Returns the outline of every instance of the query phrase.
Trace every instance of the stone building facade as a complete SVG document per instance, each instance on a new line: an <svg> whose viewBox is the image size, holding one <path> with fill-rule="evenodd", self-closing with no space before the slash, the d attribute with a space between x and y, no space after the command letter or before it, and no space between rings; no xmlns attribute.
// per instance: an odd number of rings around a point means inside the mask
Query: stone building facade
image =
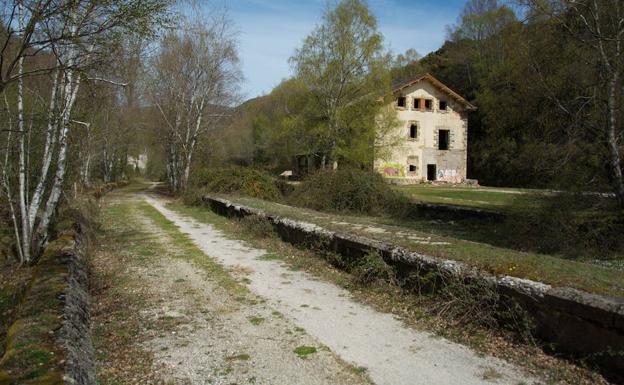
<svg viewBox="0 0 624 385"><path fill-rule="evenodd" d="M408 184L426 181L437 181L453 183L462 183L467 177L468 113L477 108L428 73L405 83L398 85L394 88L394 107L397 111L400 124L390 135L391 148L384 152L384 159L376 159L375 167L388 180L395 183Z"/></svg>

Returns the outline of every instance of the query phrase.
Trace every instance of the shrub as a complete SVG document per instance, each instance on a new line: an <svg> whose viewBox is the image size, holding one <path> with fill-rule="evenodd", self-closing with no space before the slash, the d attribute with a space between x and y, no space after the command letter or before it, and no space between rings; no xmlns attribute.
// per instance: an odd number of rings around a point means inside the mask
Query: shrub
<svg viewBox="0 0 624 385"><path fill-rule="evenodd" d="M245 232L257 238L269 238L274 237L277 235L275 231L271 222L267 219L263 217L254 215L250 216L246 216L240 219L240 223L245 230Z"/></svg>
<svg viewBox="0 0 624 385"><path fill-rule="evenodd" d="M333 171L320 171L310 176L299 185L289 199L293 204L318 210L351 212L374 215L385 214L396 214L404 212L408 202L407 198L395 191L383 180L382 176L375 172L349 168Z"/></svg>
<svg viewBox="0 0 624 385"><path fill-rule="evenodd" d="M378 252L371 251L358 261L353 267L351 271L356 282L364 285L385 283L396 284L396 273L393 267L386 263Z"/></svg>
<svg viewBox="0 0 624 385"><path fill-rule="evenodd" d="M279 200L280 194L274 178L268 174L259 170L233 166L226 167L204 168L197 171L191 176L190 185L184 201L197 201L198 193L200 196L205 192L232 194L239 194L267 200Z"/></svg>

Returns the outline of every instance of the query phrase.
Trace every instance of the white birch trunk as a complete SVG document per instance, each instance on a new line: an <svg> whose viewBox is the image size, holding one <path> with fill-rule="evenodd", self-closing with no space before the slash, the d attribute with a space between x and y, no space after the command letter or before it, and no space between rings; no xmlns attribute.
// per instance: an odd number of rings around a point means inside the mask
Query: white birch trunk
<svg viewBox="0 0 624 385"><path fill-rule="evenodd" d="M18 93L17 97L19 144L19 153L18 190L18 194L21 222L21 245L23 258L25 263L31 262L31 240L32 234L30 230L27 202L27 195L26 156L26 137L24 117L24 104L23 69L24 59L22 56L18 62ZM23 30L24 24L23 5L19 4L18 9L19 29Z"/></svg>
<svg viewBox="0 0 624 385"><path fill-rule="evenodd" d="M81 82L80 76L71 67L65 71L65 80L63 96L64 106L60 121L61 123L61 130L59 134L59 148L57 160L57 168L53 184L40 222L38 228L38 240L37 248L41 247L46 243L47 239L50 221L55 211L62 192L63 185L65 177L69 127L71 114ZM73 57L70 61L73 65ZM69 53L73 56L73 51Z"/></svg>

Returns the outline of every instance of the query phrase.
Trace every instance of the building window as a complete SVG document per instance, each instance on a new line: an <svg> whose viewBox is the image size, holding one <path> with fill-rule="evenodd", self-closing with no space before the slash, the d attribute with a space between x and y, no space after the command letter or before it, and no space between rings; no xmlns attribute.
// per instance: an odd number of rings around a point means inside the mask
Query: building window
<svg viewBox="0 0 624 385"><path fill-rule="evenodd" d="M406 98L404 97L398 97L397 100L397 106L400 108L405 108L406 106Z"/></svg>
<svg viewBox="0 0 624 385"><path fill-rule="evenodd" d="M414 122L410 124L409 133L409 138L412 139L418 139L418 124L415 122Z"/></svg>
<svg viewBox="0 0 624 385"><path fill-rule="evenodd" d="M409 156L407 159L407 163L409 172L412 176L416 175L418 172L419 157L417 156Z"/></svg>
<svg viewBox="0 0 624 385"><path fill-rule="evenodd" d="M450 131L448 130L439 130L438 147L439 150L449 150L450 136Z"/></svg>
<svg viewBox="0 0 624 385"><path fill-rule="evenodd" d="M414 97L413 103L413 107L415 110L419 110L421 107L421 103L420 105L421 99L415 98Z"/></svg>
<svg viewBox="0 0 624 385"><path fill-rule="evenodd" d="M448 107L448 103L445 101L440 100L439 103L439 109L442 111L447 111Z"/></svg>
<svg viewBox="0 0 624 385"><path fill-rule="evenodd" d="M424 109L430 111L433 109L433 101L430 99L424 99Z"/></svg>

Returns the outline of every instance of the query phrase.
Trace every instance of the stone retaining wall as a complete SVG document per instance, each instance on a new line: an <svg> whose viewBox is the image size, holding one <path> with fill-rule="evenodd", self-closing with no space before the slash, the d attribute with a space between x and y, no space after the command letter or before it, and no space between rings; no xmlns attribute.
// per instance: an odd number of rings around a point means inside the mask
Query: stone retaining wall
<svg viewBox="0 0 624 385"><path fill-rule="evenodd" d="M0 384L66 384L95 385L95 369L90 332L90 325L87 263L86 259L88 240L86 235L73 231L64 233L47 247L37 266L31 283L20 303L16 320L9 329L5 353L0 359Z"/></svg>
<svg viewBox="0 0 624 385"><path fill-rule="evenodd" d="M398 273L405 275L412 273L423 274L432 273L441 277L451 275L467 279L480 279L490 281L503 297L520 305L534 321L534 335L552 344L557 351L597 366L610 380L618 384L624 384L624 299L596 295L569 288L555 288L543 283L508 276L498 277L484 273L460 262L435 258L387 243L349 234L333 232L311 223L296 221L263 212L257 209L241 206L219 198L205 197L204 201L218 214L230 217L258 216L269 220L283 240L296 244L320 247L348 258L360 258L372 251L378 252L388 264L397 267Z"/></svg>

